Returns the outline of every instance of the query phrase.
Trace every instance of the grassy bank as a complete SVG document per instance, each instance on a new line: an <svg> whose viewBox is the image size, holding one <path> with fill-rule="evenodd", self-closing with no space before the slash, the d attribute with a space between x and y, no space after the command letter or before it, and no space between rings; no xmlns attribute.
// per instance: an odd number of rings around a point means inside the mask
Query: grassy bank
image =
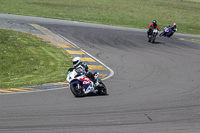
<svg viewBox="0 0 200 133"><path fill-rule="evenodd" d="M194 39L184 39L186 40L193 41L200 42L200 40Z"/></svg>
<svg viewBox="0 0 200 133"><path fill-rule="evenodd" d="M68 67L71 67L72 63L69 55L62 48L58 48L54 46L42 41L41 39L31 35L23 33L13 31L5 30L0 30L0 68L0 88L20 87L33 85L37 85L50 82L64 81L66 77Z"/></svg>
<svg viewBox="0 0 200 133"><path fill-rule="evenodd" d="M18 14L43 17L63 19L79 21L105 24L122 26L139 28L146 29L148 25L152 20L156 19L161 29L168 25L176 22L178 27L178 32L185 33L196 34L200 34L200 16L199 18L200 10L200 5L196 4L192 4L159 0L55 0L17 0L0 0L0 13ZM185 1L198 2L198 0L183 0Z"/></svg>

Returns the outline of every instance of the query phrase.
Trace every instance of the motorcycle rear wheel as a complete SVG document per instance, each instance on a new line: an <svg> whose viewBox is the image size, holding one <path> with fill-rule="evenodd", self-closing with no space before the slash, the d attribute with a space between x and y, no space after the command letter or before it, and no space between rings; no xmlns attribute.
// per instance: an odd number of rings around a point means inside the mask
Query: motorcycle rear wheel
<svg viewBox="0 0 200 133"><path fill-rule="evenodd" d="M97 87L97 91L98 89L97 94L100 95L107 95L107 91L106 87L102 81L100 79L99 81L99 85Z"/></svg>

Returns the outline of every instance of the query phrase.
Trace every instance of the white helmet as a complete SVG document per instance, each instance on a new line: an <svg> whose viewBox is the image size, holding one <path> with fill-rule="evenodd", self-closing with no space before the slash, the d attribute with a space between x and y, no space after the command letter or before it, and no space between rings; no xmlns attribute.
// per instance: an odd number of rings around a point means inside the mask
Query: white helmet
<svg viewBox="0 0 200 133"><path fill-rule="evenodd" d="M73 63L74 67L78 66L81 61L80 57L76 57L74 58L73 58L72 62L73 60Z"/></svg>

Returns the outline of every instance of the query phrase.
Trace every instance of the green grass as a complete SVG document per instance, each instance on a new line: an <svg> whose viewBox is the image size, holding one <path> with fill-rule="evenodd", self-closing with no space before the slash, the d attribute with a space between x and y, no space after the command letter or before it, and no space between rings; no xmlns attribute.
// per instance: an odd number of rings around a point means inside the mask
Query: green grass
<svg viewBox="0 0 200 133"><path fill-rule="evenodd" d="M178 1L190 2L195 3L200 3L200 0L175 0Z"/></svg>
<svg viewBox="0 0 200 133"><path fill-rule="evenodd" d="M155 19L157 20L159 25L161 29L170 24L177 22L178 32L184 33L195 34L200 34L200 5L176 2L173 2L161 0L55 0L7 0L0 0L0 13L17 14L45 17L52 18L72 20L77 21L97 23L120 26L131 27L146 29L149 24ZM183 0L186 1L192 1L190 0ZM191 0L197 2L197 0Z"/></svg>
<svg viewBox="0 0 200 133"><path fill-rule="evenodd" d="M178 32L193 34L200 34L200 5L196 4L192 4L159 0L55 0L0 0L0 13L16 14L62 19L77 21L96 23L129 27L147 29L147 27L155 18L158 22L158 24L161 29L170 24L177 22ZM69 67L72 67L71 56L66 53L63 49L50 45L38 38L31 35L22 33L5 30L0 30L0 72L0 88L20 87L33 85L37 85L50 82L64 81L66 77L66 72ZM184 1L200 3L199 0L175 0L178 1Z"/></svg>
<svg viewBox="0 0 200 133"><path fill-rule="evenodd" d="M193 41L200 42L200 40L194 39L184 39L186 40Z"/></svg>
<svg viewBox="0 0 200 133"><path fill-rule="evenodd" d="M0 88L21 87L25 86L38 85L45 83L63 81L65 80L67 73L67 69L72 66L72 64L70 56L64 49L51 45L32 35L27 34L19 32L6 30L0 30L0 68Z"/></svg>

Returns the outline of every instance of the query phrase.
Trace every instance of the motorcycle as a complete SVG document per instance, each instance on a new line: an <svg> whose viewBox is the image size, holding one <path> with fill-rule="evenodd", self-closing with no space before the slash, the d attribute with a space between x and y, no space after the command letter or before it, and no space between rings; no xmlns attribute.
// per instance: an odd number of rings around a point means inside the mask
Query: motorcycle
<svg viewBox="0 0 200 133"><path fill-rule="evenodd" d="M172 28L174 29L167 27L165 27L163 31L159 36L162 37L162 36L170 38L177 30L177 28Z"/></svg>
<svg viewBox="0 0 200 133"><path fill-rule="evenodd" d="M68 72L67 79L66 79L69 83L70 89L72 93L73 93L75 97L82 97L90 93L95 93L99 95L105 95L107 94L107 90L106 87L103 82L99 79L98 79L99 75L99 73L98 72L94 73L94 80L98 80L98 81L98 85L96 86L93 81L86 76L84 71L80 70L82 68L79 68L75 69L71 68L67 70L69 71Z"/></svg>
<svg viewBox="0 0 200 133"><path fill-rule="evenodd" d="M148 39L148 42L154 43L157 35L158 35L158 31L157 28L153 28L149 36L148 37L149 41Z"/></svg>

